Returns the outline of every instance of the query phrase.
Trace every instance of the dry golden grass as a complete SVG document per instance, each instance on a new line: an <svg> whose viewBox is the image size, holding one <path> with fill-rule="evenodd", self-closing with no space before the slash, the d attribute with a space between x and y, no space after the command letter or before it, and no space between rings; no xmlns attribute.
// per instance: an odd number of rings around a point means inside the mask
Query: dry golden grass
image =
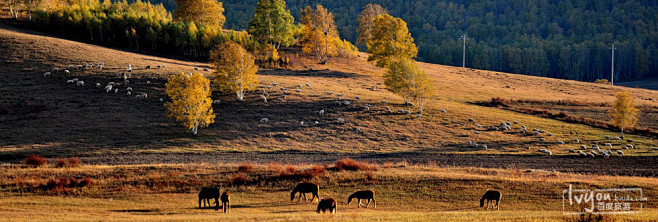
<svg viewBox="0 0 658 222"><path fill-rule="evenodd" d="M423 118L416 118L412 115L385 114L383 106L390 106L393 110L414 108L403 106L401 98L387 91L380 76L383 70L365 61L366 54L362 53L354 59L333 58L328 65L315 64L310 58L302 56L292 70L261 70L258 77L262 88L273 83L279 83L270 92L270 102L266 104L258 101L258 92L248 95L245 103L236 102L233 95L213 94L213 98L223 100L222 104L213 106L217 116L216 123L200 130L200 136L191 136L189 132L164 116L165 111L158 99L164 97L163 88L167 76L172 73L194 71L192 67L207 67L207 64L148 56L11 30L4 28L0 30L0 41L7 46L1 53L6 65L0 72L0 76L13 82L2 87L1 92L8 95L1 102L17 102L34 99L43 104L47 111L5 116L0 128L8 133L1 135L0 153L4 158L21 157L31 153L41 153L49 156L62 155L99 155L111 153L171 152L188 153L227 151L308 151L356 153L365 152L442 152L478 154L534 154L537 148L547 148L559 155L565 155L567 149L578 148L578 144L557 145L558 140L570 141L576 136L587 143L600 142L603 136L617 133L578 124L573 124L471 104L499 97L514 99L573 100L577 101L610 102L616 90L630 90L640 105L656 107L658 102L644 99L658 97L657 91L605 86L597 84L473 70L420 63L435 81L436 94ZM482 130L483 134L474 135L474 124L458 125L450 122L467 123L468 117L487 127L506 121L520 121L514 131L522 124L530 128L541 128L556 135L540 142L537 137ZM134 89L133 94L144 92L149 93L149 100L140 100L124 95L109 95L92 86L97 82L121 81L113 74L124 69L126 64L132 64L135 71L129 85ZM106 65L104 70L73 71L72 77L57 76L43 79L42 74L53 67L64 68L70 64L81 64L103 61ZM656 139L628 135L641 150L627 152L626 155L656 155L648 149L657 145ZM277 87L295 88L306 83L312 84L312 88L303 88L301 93L291 93L283 103L274 100L281 94ZM73 87L65 84L66 79L73 77L85 80L90 87ZM334 104L336 93L344 93L343 99L353 100L349 107ZM485 150L466 146L466 140L488 145L489 149ZM167 64L167 69L143 69L146 65ZM363 110L364 104L374 104L371 111ZM268 124L257 123L263 117L271 119ZM322 108L327 112L323 118L316 114ZM346 124L338 124L337 118L345 118ZM438 109L446 109L448 114L440 113ZM334 95L326 96L325 91L332 91ZM362 97L362 101L354 100L355 96ZM380 104L381 100L387 100L389 104ZM318 121L321 125L313 126L313 121ZM201 72L209 76L210 72Z"/></svg>
<svg viewBox="0 0 658 222"><path fill-rule="evenodd" d="M246 185L233 185L228 177L238 171L240 164L181 164L170 165L83 166L78 168L26 168L11 166L1 166L4 173L0 179L0 209L5 219L18 220L211 220L221 219L242 220L326 220L330 218L338 220L402 220L406 221L451 220L467 221L478 220L552 221L568 219L561 214L561 192L570 184L585 187L607 188L616 187L642 187L645 196L650 198L642 214L615 216L616 219L658 219L657 203L651 199L658 194L658 178L608 176L596 176L532 170L517 170L466 168L443 168L419 165L387 168L369 172L373 178L368 179L367 171L329 171L322 175L308 179L290 178L281 178L266 165L254 165L254 172L244 174L248 179ZM320 184L320 198L334 197L338 200L338 216L318 215L313 211L317 203L308 204L289 201L289 191L299 181L310 181ZM197 209L197 191L204 186L216 186L231 192L232 209L230 216L210 209ZM26 188L51 178L83 176L92 177L94 184L66 194L49 193ZM376 189L377 208L357 209L355 204L346 205L348 195L358 189ZM500 190L503 194L500 212L486 211L478 207L478 200L486 189ZM298 165L299 169L313 169L312 165Z"/></svg>

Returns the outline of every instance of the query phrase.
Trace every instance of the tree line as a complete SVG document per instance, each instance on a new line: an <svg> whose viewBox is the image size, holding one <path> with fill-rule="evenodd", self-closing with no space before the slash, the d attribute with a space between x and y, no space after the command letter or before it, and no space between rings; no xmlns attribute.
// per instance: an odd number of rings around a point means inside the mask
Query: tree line
<svg viewBox="0 0 658 222"><path fill-rule="evenodd" d="M462 66L462 43L458 38L465 33L469 38L466 43L466 67L557 78L592 81L611 77L611 44L615 43L615 81L632 80L658 76L658 0L618 0L602 1L580 0L499 0L485 1L445 0L441 1L427 0L410 1L402 0L383 0L374 2L381 5L390 15L401 18L408 23L409 30L418 45L418 60L433 63L455 66ZM351 42L356 42L358 38L358 15L365 5L374 1L356 0L287 0L288 5L294 18L299 22L302 17L301 10L308 5L321 4L335 15L335 23L341 37ZM224 0L227 20L226 28L239 30L247 28L250 16L254 10L257 0ZM365 43L360 41L359 48L366 49Z"/></svg>

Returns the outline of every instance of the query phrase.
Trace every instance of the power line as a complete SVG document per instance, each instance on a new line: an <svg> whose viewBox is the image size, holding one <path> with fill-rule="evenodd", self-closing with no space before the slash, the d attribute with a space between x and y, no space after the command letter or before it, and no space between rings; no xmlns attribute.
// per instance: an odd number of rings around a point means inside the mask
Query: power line
<svg viewBox="0 0 658 222"><path fill-rule="evenodd" d="M465 43L467 39L470 39L468 38L467 38L466 34L463 35L459 38L462 39L463 39L463 60L462 67L465 67Z"/></svg>

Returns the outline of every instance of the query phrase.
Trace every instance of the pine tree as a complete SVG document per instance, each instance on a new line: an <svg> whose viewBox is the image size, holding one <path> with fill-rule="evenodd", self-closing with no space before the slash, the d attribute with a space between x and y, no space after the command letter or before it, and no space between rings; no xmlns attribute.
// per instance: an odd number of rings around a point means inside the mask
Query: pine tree
<svg viewBox="0 0 658 222"><path fill-rule="evenodd" d="M236 93L238 101L242 101L244 96L245 92L253 90L256 88L255 84L257 80L256 74L258 67L254 62L254 57L246 50L237 43L229 42L217 46L216 50L212 50L210 59L214 68L216 71L214 74L216 83L218 84L220 91L227 92Z"/></svg>
<svg viewBox="0 0 658 222"><path fill-rule="evenodd" d="M167 109L167 116L179 122L185 127L191 129L194 135L197 135L198 128L207 126L214 122L215 115L212 108L211 92L209 80L199 73L187 74L175 74L170 76L166 85L166 93L172 101L164 104Z"/></svg>

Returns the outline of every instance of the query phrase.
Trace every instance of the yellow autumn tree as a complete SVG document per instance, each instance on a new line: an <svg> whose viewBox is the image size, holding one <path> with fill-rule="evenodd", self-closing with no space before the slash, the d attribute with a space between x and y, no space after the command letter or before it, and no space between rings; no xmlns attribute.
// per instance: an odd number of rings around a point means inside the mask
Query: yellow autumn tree
<svg viewBox="0 0 658 222"><path fill-rule="evenodd" d="M385 84L389 90L403 97L406 103L412 103L418 108L418 112L422 113L425 107L426 102L433 93L432 86L432 81L428 77L425 71L419 68L414 60L407 58L400 58L390 62L387 72L384 74Z"/></svg>
<svg viewBox="0 0 658 222"><path fill-rule="evenodd" d="M204 127L214 122L215 116L212 107L211 92L209 80L199 73L186 74L175 74L170 76L166 85L166 93L172 101L163 104L167 109L167 116L179 122L185 127L192 130L193 134L196 135L199 127Z"/></svg>
<svg viewBox="0 0 658 222"><path fill-rule="evenodd" d="M632 96L630 92L618 92L616 95L616 100L613 104L608 114L611 119L613 125L620 128L622 139L623 137L624 129L632 128L637 124L638 120L638 110L635 106L633 102Z"/></svg>
<svg viewBox="0 0 658 222"><path fill-rule="evenodd" d="M191 21L202 24L217 29L221 29L226 19L223 14L224 10L222 3L216 0L175 0L176 6L174 13L174 21Z"/></svg>
<svg viewBox="0 0 658 222"><path fill-rule="evenodd" d="M416 58L418 51L418 49L414 43L414 40L408 30L406 22L399 18L396 18L387 14L380 14L374 19L370 37L367 41L367 49L370 54L367 61L376 61L376 66L381 67L387 67L391 60L403 58Z"/></svg>
<svg viewBox="0 0 658 222"><path fill-rule="evenodd" d="M309 6L301 11L302 16L301 21L302 26L301 31L301 43L303 52L315 55L319 63L324 64L326 63L328 56L333 56L337 54L336 41L340 41L336 27L334 23L334 19L333 14L328 12L328 10L321 5L317 5L315 10Z"/></svg>
<svg viewBox="0 0 658 222"><path fill-rule="evenodd" d="M218 45L216 49L211 52L210 59L215 70L214 77L220 91L227 92L236 93L238 101L242 101L246 92L256 89L256 85L255 84L257 80L256 74L258 67L254 62L254 58L250 53L237 43L228 42L223 44Z"/></svg>
<svg viewBox="0 0 658 222"><path fill-rule="evenodd" d="M359 15L357 21L358 19L359 26L357 30L358 34L357 44L366 45L367 41L371 36L372 29L374 20L378 15L383 14L387 14L387 12L381 5L377 4L367 4Z"/></svg>

